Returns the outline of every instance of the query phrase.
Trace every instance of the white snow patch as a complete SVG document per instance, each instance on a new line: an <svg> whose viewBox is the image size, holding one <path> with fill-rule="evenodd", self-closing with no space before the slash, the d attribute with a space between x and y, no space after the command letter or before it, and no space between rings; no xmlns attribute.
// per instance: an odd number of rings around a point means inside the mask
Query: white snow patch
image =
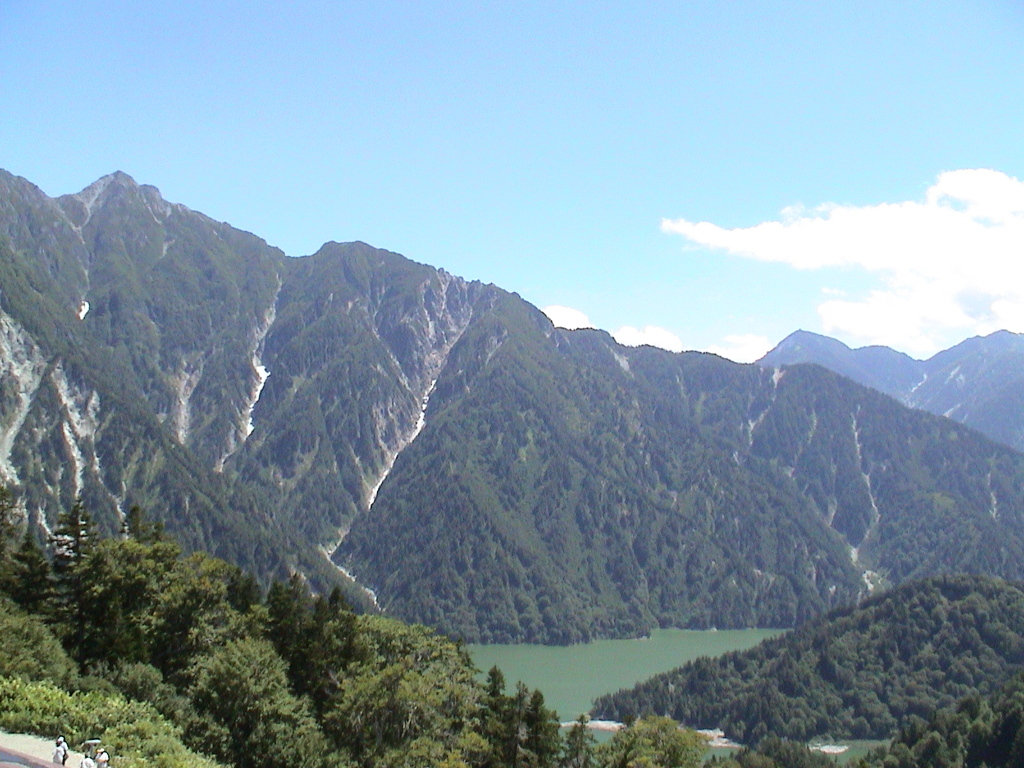
<svg viewBox="0 0 1024 768"><path fill-rule="evenodd" d="M386 460L384 469L370 490L367 496L367 510L371 509L376 499L378 493L384 482L392 470L399 454L409 446L415 440L425 427L426 419L425 415L429 404L429 399L435 388L437 380L435 377L430 383L429 387L421 399L419 415L411 433L399 443L397 450L388 452L386 456Z"/></svg>
<svg viewBox="0 0 1024 768"><path fill-rule="evenodd" d="M252 418L252 414L261 394L266 382L270 375L269 370L264 366L258 355L253 355L253 368L257 376L252 395L251 402L247 409L248 413L247 415L245 433L246 437L250 437L255 428Z"/></svg>
<svg viewBox="0 0 1024 768"><path fill-rule="evenodd" d="M624 372L630 373L630 366L628 358L621 354L617 352L613 351L613 355L616 361Z"/></svg>
<svg viewBox="0 0 1024 768"><path fill-rule="evenodd" d="M945 383L947 384L951 382L960 372L961 366L957 365L948 375ZM962 377L959 378L962 380Z"/></svg>
<svg viewBox="0 0 1024 768"><path fill-rule="evenodd" d="M992 476L991 469L986 477L986 481L990 496L990 514L993 519L994 520L998 521L1000 512L998 500L991 485Z"/></svg>
<svg viewBox="0 0 1024 768"><path fill-rule="evenodd" d="M20 481L10 459L14 443L27 417L45 372L46 362L31 336L7 314L0 310L0 382L14 391L14 406L12 411L0 414L0 474L5 482L16 484Z"/></svg>
<svg viewBox="0 0 1024 768"><path fill-rule="evenodd" d="M226 448L214 466L215 472L222 472L226 462L246 441L255 430L253 414L271 372L264 365L261 357L265 340L276 318L276 309L278 297L281 287L281 281L279 277L273 300L253 333L253 342L250 362L253 375L245 403L239 415L239 421L234 429L228 436Z"/></svg>
<svg viewBox="0 0 1024 768"><path fill-rule="evenodd" d="M83 299L80 304L77 314L79 320L83 320L88 313L90 309L90 303Z"/></svg>
<svg viewBox="0 0 1024 768"><path fill-rule="evenodd" d="M910 393L913 394L924 384L928 381L928 374L924 373L922 379L916 384L911 388Z"/></svg>

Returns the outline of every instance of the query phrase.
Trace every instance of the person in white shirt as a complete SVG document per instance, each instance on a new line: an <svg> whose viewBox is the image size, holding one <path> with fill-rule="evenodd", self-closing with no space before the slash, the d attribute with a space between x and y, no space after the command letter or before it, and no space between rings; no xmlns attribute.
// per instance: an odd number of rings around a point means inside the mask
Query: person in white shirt
<svg viewBox="0 0 1024 768"><path fill-rule="evenodd" d="M69 751L68 746L63 736L58 736L53 753L52 760L55 764L65 765Z"/></svg>

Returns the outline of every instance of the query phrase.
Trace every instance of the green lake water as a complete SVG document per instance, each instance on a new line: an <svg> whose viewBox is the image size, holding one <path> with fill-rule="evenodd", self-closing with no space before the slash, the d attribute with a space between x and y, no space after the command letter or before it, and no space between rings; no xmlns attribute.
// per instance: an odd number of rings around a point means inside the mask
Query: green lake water
<svg viewBox="0 0 1024 768"><path fill-rule="evenodd" d="M569 646L548 646L524 644L502 645L468 645L467 649L476 665L484 674L495 664L501 669L510 690L518 680L543 692L547 706L556 710L564 723L588 711L597 696L629 687L660 672L667 671L702 656L717 656L730 651L750 648L767 638L780 634L780 630L761 629L696 631L690 630L660 629L653 631L649 638L622 640L604 640Z"/></svg>

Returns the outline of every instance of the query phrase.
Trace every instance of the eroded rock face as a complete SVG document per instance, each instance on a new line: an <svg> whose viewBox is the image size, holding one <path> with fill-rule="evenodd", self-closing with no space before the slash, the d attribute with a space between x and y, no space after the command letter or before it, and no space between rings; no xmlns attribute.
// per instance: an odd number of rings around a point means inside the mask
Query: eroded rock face
<svg viewBox="0 0 1024 768"><path fill-rule="evenodd" d="M120 519L120 501L116 490L106 485L98 446L101 418L101 397L87 382L67 370L61 359L46 359L40 344L8 314L0 312L0 425L0 474L4 483L22 491L22 510L30 524L49 530L61 510L69 507L76 499L88 497L101 516Z"/></svg>
<svg viewBox="0 0 1024 768"><path fill-rule="evenodd" d="M3 482L17 484L19 480L18 473L11 461L12 448L28 415L46 368L46 360L38 346L28 333L12 317L0 311L0 472Z"/></svg>
<svg viewBox="0 0 1024 768"><path fill-rule="evenodd" d="M275 320L263 343L262 364L270 372L252 415L254 429L246 447L226 464L245 476L269 477L279 509L333 553L355 516L371 507L399 455L424 429L434 385L455 346L477 313L489 305L496 290L358 243L330 244L313 256L288 262L278 299ZM314 500L328 494L332 500L324 514L310 515Z"/></svg>

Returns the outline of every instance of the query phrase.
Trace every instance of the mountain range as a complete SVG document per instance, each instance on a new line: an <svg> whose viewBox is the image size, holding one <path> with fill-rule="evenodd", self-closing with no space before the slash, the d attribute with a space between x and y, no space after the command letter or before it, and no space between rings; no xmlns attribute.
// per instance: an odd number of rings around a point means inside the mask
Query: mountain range
<svg viewBox="0 0 1024 768"><path fill-rule="evenodd" d="M917 360L883 345L852 349L838 340L805 331L794 332L758 362L762 365L772 367L802 363L815 363L892 396L906 405L950 418L977 429L993 439L1019 450L1024 450L1024 335L1001 330L984 337L971 338L926 360Z"/></svg>
<svg viewBox="0 0 1024 768"><path fill-rule="evenodd" d="M515 294L360 243L326 243L316 254L294 259L255 236L178 205L120 172L104 177L77 194L51 198L26 180L0 171L0 475L17 493L32 531L44 538L59 512L80 497L105 531L115 533L132 504L163 522L187 549L205 549L266 577L300 573L315 584L342 583L365 606L426 623L468 640L559 642L642 634L654 626L713 627L792 626L885 584L952 570L1024 578L1024 456L955 421L922 412L819 366L738 365L713 355L622 347L603 331L555 329L545 315Z"/></svg>

